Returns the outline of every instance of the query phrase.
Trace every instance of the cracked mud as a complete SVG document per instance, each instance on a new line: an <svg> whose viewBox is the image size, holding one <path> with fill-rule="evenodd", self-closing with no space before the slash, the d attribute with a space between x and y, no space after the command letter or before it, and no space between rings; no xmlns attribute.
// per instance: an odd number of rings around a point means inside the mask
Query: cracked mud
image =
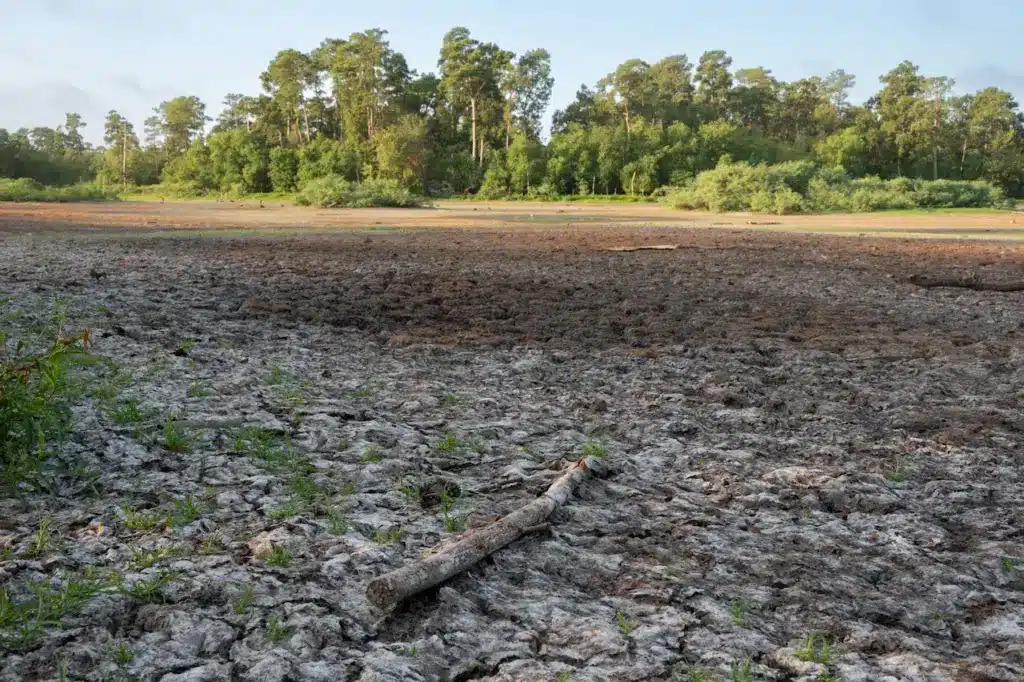
<svg viewBox="0 0 1024 682"><path fill-rule="evenodd" d="M55 456L72 471L55 489L0 499L0 585L17 604L32 586L102 581L88 599L2 655L0 681L65 679L162 681L583 680L1024 680L1024 411L1024 294L917 288L905 281L908 273L1021 268L1024 252L1019 244L883 240L657 227L576 226L321 231L247 235L82 228L89 220L62 221L42 215L0 219L0 291L27 320L44 313L54 293L69 302L69 326L91 328L98 353L114 363L89 370L91 393L76 401L73 430ZM469 571L387 613L373 609L363 595L368 581L533 499L582 453L603 455L613 474L587 481L546 531L519 540ZM679 243L674 251L604 252L604 246ZM44 548L37 541L44 518L50 527Z"/></svg>

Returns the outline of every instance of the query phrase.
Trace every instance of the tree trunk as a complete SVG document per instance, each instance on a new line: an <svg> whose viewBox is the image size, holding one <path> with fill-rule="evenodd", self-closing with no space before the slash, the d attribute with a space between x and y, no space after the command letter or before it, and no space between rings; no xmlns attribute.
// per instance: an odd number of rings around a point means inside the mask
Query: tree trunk
<svg viewBox="0 0 1024 682"><path fill-rule="evenodd" d="M938 180L938 150L937 145L933 143L933 180Z"/></svg>
<svg viewBox="0 0 1024 682"><path fill-rule="evenodd" d="M476 125L476 97L470 97L471 109L471 137L472 157L475 163L477 157L477 148Z"/></svg>
<svg viewBox="0 0 1024 682"><path fill-rule="evenodd" d="M304 106L303 111L305 121L305 125L306 133L307 143L311 141L311 134L309 118L308 111Z"/></svg>
<svg viewBox="0 0 1024 682"><path fill-rule="evenodd" d="M964 171L966 155L968 150L968 138L965 133L964 145L963 143L962 152L960 166L960 179L963 180L964 178Z"/></svg>
<svg viewBox="0 0 1024 682"><path fill-rule="evenodd" d="M506 133L505 148L507 153L510 146L510 141L512 126L512 109L514 105L514 101L511 97L506 109Z"/></svg>
<svg viewBox="0 0 1024 682"><path fill-rule="evenodd" d="M122 186L124 192L127 188L127 122L123 122L122 139Z"/></svg>

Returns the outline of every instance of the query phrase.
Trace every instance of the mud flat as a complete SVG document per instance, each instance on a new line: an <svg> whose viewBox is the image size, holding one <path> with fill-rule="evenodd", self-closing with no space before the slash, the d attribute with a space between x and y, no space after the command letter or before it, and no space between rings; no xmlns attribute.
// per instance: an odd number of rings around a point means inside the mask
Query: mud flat
<svg viewBox="0 0 1024 682"><path fill-rule="evenodd" d="M0 287L15 327L45 319L56 295L68 306L68 327L89 327L107 364L82 369L87 389L76 403L72 432L50 465L67 464L47 488L0 500L0 584L15 605L77 589L87 597L66 600L59 621L33 629L30 617L0 608L1 680L59 679L156 681L529 680L1024 680L1024 293L915 287L911 274L1019 276L1024 252L1019 243L864 238L721 229L658 217L656 207L594 209L594 221L519 208L515 216L427 229L440 213L361 212L359 225L325 212L220 205L117 207L5 207L0 213ZM389 611L376 610L364 596L368 582L533 500L582 454L604 458L611 475L586 480L545 531L526 536L458 577ZM672 250L607 251L611 247L676 244Z"/></svg>

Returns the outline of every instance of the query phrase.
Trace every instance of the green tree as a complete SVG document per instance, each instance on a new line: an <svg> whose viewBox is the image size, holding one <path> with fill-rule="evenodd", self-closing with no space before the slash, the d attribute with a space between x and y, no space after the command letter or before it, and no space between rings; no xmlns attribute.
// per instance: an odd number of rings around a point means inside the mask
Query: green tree
<svg viewBox="0 0 1024 682"><path fill-rule="evenodd" d="M702 112L701 121L711 121L726 117L730 94L733 83L733 79L730 69L732 65L732 58L728 56L726 52L721 50L712 50L704 53L700 58L696 71L696 77L698 84L696 100Z"/></svg>
<svg viewBox="0 0 1024 682"><path fill-rule="evenodd" d="M262 85L283 117L285 125L285 139L301 139L304 130L307 141L311 139L310 123L305 106L305 91L313 82L316 72L312 59L307 55L293 48L279 51L260 77Z"/></svg>
<svg viewBox="0 0 1024 682"><path fill-rule="evenodd" d="M284 147L275 147L270 150L269 159L269 179L274 191L279 192L294 192L297 188L299 160L299 154L295 149Z"/></svg>
<svg viewBox="0 0 1024 682"><path fill-rule="evenodd" d="M499 78L513 57L512 53L502 50L494 43L482 43L472 38L468 29L459 26L450 30L444 37L438 64L441 72L441 87L452 104L458 109L468 105L470 121L471 156L482 165L484 157L484 141L478 138L479 115L487 101L494 102L500 99Z"/></svg>
<svg viewBox="0 0 1024 682"><path fill-rule="evenodd" d="M421 191L424 189L429 165L429 151L426 122L414 115L406 115L392 125L381 130L377 135L375 142L378 174L380 178L397 180L410 189Z"/></svg>
<svg viewBox="0 0 1024 682"><path fill-rule="evenodd" d="M925 79L920 73L918 67L909 61L905 61L880 79L884 86L875 98L873 103L881 121L881 128L895 147L896 153L895 159L897 175L902 175L904 163L908 155L915 147L919 128L914 125L919 112L919 98L925 86Z"/></svg>
<svg viewBox="0 0 1024 682"><path fill-rule="evenodd" d="M87 126L80 115L76 113L68 113L65 118L65 122L61 132L62 134L64 148L70 152L75 153L80 153L86 150L87 146L82 135L81 130Z"/></svg>
<svg viewBox="0 0 1024 682"><path fill-rule="evenodd" d="M604 88L622 112L627 136L631 131L631 117L639 116L649 116L651 109L655 102L655 82L652 77L650 64L640 59L630 59L618 66L615 71L602 81Z"/></svg>
<svg viewBox="0 0 1024 682"><path fill-rule="evenodd" d="M378 28L351 34L347 40L331 42L324 60L333 82L339 115L348 134L357 135L364 140L372 140L382 126L386 124L385 115L397 116L400 112L405 89L408 85L412 74L403 55L393 50L386 38L387 32Z"/></svg>
<svg viewBox="0 0 1024 682"><path fill-rule="evenodd" d="M739 69L735 75L736 87L731 90L729 96L729 108L736 122L754 130L765 131L771 127L772 119L778 107L778 93L780 85L770 70L762 67Z"/></svg>
<svg viewBox="0 0 1024 682"><path fill-rule="evenodd" d="M210 119L206 115L206 106L197 96L182 96L163 102L154 109L155 115L147 119L145 126L148 140L153 144L160 144L170 158L179 156L188 151L193 141L201 135L206 123Z"/></svg>
<svg viewBox="0 0 1024 682"><path fill-rule="evenodd" d="M652 116L667 125L680 121L693 122L692 110L694 98L693 67L685 53L664 58L650 66L649 77L654 87L654 100Z"/></svg>
<svg viewBox="0 0 1024 682"><path fill-rule="evenodd" d="M500 76L500 85L504 98L505 148L509 148L514 128L536 139L540 136L541 118L549 103L554 82L551 75L550 54L545 49L535 49L527 52L517 59L509 61Z"/></svg>
<svg viewBox="0 0 1024 682"><path fill-rule="evenodd" d="M545 164L543 146L533 138L523 133L519 133L514 138L508 150L507 157L508 178L510 191L514 193L524 195L530 192L531 187L540 184L544 176Z"/></svg>

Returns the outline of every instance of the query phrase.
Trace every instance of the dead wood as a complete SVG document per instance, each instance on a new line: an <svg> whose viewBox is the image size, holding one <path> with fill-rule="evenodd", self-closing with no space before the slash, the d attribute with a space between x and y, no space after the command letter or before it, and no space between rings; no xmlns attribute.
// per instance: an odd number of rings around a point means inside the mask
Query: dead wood
<svg viewBox="0 0 1024 682"><path fill-rule="evenodd" d="M979 291L1008 292L1024 291L1024 280L984 280L973 274L962 276L935 276L914 274L908 278L908 282L917 286L925 288L961 288Z"/></svg>
<svg viewBox="0 0 1024 682"><path fill-rule="evenodd" d="M603 470L603 465L589 457L575 462L541 496L491 524L470 534L458 542L420 560L372 580L366 590L367 598L374 604L381 607L396 603L439 584L465 570L496 551L523 536L544 529L546 520L554 510L568 501L581 481L593 471Z"/></svg>
<svg viewBox="0 0 1024 682"><path fill-rule="evenodd" d="M632 252L644 250L674 250L679 248L679 244L665 244L663 245L648 245L622 246L608 247L602 250L610 252Z"/></svg>

